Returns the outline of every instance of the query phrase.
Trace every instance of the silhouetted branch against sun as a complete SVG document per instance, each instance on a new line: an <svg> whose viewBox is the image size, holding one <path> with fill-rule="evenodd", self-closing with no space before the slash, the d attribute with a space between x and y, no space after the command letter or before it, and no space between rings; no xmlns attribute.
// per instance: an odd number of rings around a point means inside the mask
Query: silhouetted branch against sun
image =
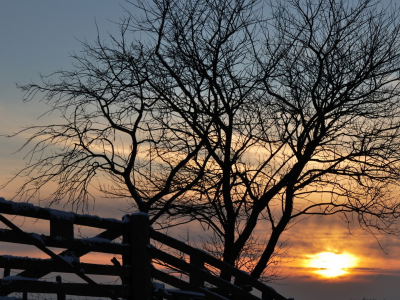
<svg viewBox="0 0 400 300"><path fill-rule="evenodd" d="M134 208L150 214L151 222L166 227L196 221L213 232L211 239L224 261L233 265L239 262L258 279L271 262L282 234L291 223L313 214L355 216L362 228L394 234L395 219L399 216L399 200L396 196L399 179L400 120L399 81L400 52L399 11L375 1L306 0L272 1L267 5L261 0L155 0L132 2L135 13L127 11L127 16L120 21L120 36L111 36L107 43L99 36L93 44L82 42L83 51L72 56L76 65L72 71L58 71L42 80L41 84L22 85L26 102L41 94L52 111L61 115L60 123L28 127L19 133L34 132L22 149L28 150L28 165L15 176L26 176L27 181L18 192L18 196L31 199L48 183L55 183L57 187L49 199L52 203L62 201L83 204L91 200L91 187L97 178L106 177L97 188L111 198L129 198ZM255 233L256 224L261 221L270 227L254 252L243 251L248 243L261 240ZM228 280L231 274L220 274Z"/></svg>

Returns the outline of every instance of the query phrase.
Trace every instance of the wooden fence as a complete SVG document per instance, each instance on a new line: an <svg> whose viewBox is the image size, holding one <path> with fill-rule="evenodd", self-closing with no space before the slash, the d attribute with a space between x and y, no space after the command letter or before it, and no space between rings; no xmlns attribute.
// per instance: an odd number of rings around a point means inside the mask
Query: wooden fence
<svg viewBox="0 0 400 300"><path fill-rule="evenodd" d="M194 248L182 242L156 231L150 227L147 214L139 213L124 216L122 220L111 219L88 215L83 215L34 206L27 203L16 203L0 198L0 220L11 229L0 229L0 241L14 243L33 245L48 255L51 259L41 259L8 255L0 256L0 268L4 268L4 275L0 282L0 297L15 292L23 292L23 298L27 300L27 293L57 294L57 300L65 300L67 295L106 297L116 300L120 298L141 300L156 299L200 299L223 300L232 299L261 300L249 292L254 288L262 292L262 300L287 300L273 289L254 279L246 273L231 266L199 249ZM15 215L50 220L50 236L40 235L23 231L1 214ZM122 255L122 265L114 257L112 265L105 265L81 263L79 258L90 252L98 252ZM57 276L55 282L46 282L36 280L52 272L73 273L88 283L63 283L61 276ZM101 233L91 238L74 238L74 224L104 229ZM122 283L119 285L98 284L85 274L120 276ZM151 260L164 263L189 276L189 281L183 280L154 267ZM152 240L190 256L189 262L161 250L151 245ZM241 286L236 285L210 273L206 265L229 272ZM25 270L15 276L10 276L10 269L18 269ZM56 254L47 247L63 248L68 249ZM155 281L162 282L178 289L178 290L167 289ZM111 242L122 235L122 243Z"/></svg>

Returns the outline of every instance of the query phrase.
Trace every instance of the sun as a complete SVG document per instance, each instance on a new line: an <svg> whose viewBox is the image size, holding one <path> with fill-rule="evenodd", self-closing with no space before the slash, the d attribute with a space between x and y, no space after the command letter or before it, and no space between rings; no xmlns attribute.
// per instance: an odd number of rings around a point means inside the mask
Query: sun
<svg viewBox="0 0 400 300"><path fill-rule="evenodd" d="M340 276L344 275L348 273L348 269L354 267L356 264L357 258L350 254L344 253L340 254L336 254L331 252L322 252L317 254L308 256L310 259L306 267L318 269L318 270L312 271L327 278L331 278Z"/></svg>

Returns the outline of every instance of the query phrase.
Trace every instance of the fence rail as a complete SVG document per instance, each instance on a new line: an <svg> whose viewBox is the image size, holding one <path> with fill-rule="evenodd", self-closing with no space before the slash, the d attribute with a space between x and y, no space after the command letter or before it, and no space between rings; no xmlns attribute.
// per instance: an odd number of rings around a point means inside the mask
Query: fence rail
<svg viewBox="0 0 400 300"><path fill-rule="evenodd" d="M66 212L59 210L39 207L29 203L18 203L4 200L4 198L0 198L0 212L6 214L16 215L41 219L53 221L54 223L63 222L67 224L73 224L104 229L112 230L120 233L129 232L128 226L125 226L130 222L126 217L123 221L111 218L102 218L98 216L83 214L78 214L71 212ZM54 226L59 230L65 229Z"/></svg>
<svg viewBox="0 0 400 300"><path fill-rule="evenodd" d="M50 259L40 259L7 255L0 255L0 268L4 268L4 275L0 282L0 296L6 296L13 292L23 292L23 299L27 299L27 293L49 293L57 294L57 300L65 300L65 294L100 297L108 297L115 300L119 298L144 300L153 299L206 299L217 300L238 299L261 300L249 292L254 288L262 292L262 300L288 300L268 286L253 278L248 274L200 250L150 228L148 216L142 212L126 216L121 220L102 218L96 216L82 215L34 206L26 203L16 203L0 198L0 220L11 229L0 229L0 241L33 245L49 255ZM50 220L50 236L24 232L1 214L15 215ZM112 266L96 264L80 263L79 258L90 252L112 253L122 255L122 264L114 257ZM74 273L88 283L64 283L58 275L56 282L45 282L36 280L52 272ZM80 239L74 238L73 224L106 229L92 238ZM189 275L189 283L152 266L152 259L162 262ZM85 274L119 276L123 282L119 285L110 285L98 284ZM151 245L151 239L189 256L189 261L180 259ZM241 287L208 272L205 264L230 274L235 278L235 282L241 282ZM152 284L155 279L180 290L165 289L158 284ZM20 269L24 270L16 276L10 276L10 269ZM68 249L56 254L47 247L64 248ZM122 243L111 242L122 235ZM214 287L205 287L206 282Z"/></svg>
<svg viewBox="0 0 400 300"><path fill-rule="evenodd" d="M5 268L22 269L20 270L29 269L35 269L47 272L48 273L55 272L59 272L66 273L70 272L70 268L56 263L53 259L41 259L25 257L19 257L8 255L0 255L0 267ZM110 276L130 276L131 270L131 266L116 266L95 264L85 263L79 263L79 267L85 271L85 274L92 274Z"/></svg>

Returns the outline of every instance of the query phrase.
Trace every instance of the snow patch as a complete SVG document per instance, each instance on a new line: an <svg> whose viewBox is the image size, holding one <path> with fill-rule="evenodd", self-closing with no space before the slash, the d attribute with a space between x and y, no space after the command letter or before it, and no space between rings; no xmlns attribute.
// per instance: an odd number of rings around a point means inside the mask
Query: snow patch
<svg viewBox="0 0 400 300"><path fill-rule="evenodd" d="M80 239L81 241L86 242L90 242L107 243L111 243L109 239L97 237L94 237L90 238Z"/></svg>
<svg viewBox="0 0 400 300"><path fill-rule="evenodd" d="M71 212L69 212L58 210L48 208L44 208L51 214L51 216L57 219L63 219L70 220L74 220L75 214Z"/></svg>
<svg viewBox="0 0 400 300"><path fill-rule="evenodd" d="M270 286L266 285L267 287L275 292L276 292L276 290ZM289 300L289 299L288 298L288 300Z"/></svg>
<svg viewBox="0 0 400 300"><path fill-rule="evenodd" d="M33 260L40 261L49 260L53 260L51 259L46 259L36 258L32 258L27 256L23 257L21 256L5 255L0 255L0 258L3 258L8 260L15 259Z"/></svg>
<svg viewBox="0 0 400 300"><path fill-rule="evenodd" d="M131 216L139 216L137 215L143 216L147 216L148 218L148 214L143 212L135 212L137 213L132 213Z"/></svg>
<svg viewBox="0 0 400 300"><path fill-rule="evenodd" d="M11 201L6 201L12 203L12 208L14 211L25 210L37 210L38 208L33 205L34 204L23 202L15 203Z"/></svg>
<svg viewBox="0 0 400 300"><path fill-rule="evenodd" d="M35 233L30 233L30 236L36 239L42 243L43 245L44 243L40 235Z"/></svg>
<svg viewBox="0 0 400 300"><path fill-rule="evenodd" d="M165 289L165 284L157 283L158 282L153 282L154 293L155 292L157 292L162 289Z"/></svg>
<svg viewBox="0 0 400 300"><path fill-rule="evenodd" d="M4 281L38 281L38 279L34 278L25 277L19 276L8 276L1 279L2 283Z"/></svg>
<svg viewBox="0 0 400 300"><path fill-rule="evenodd" d="M69 254L65 254L67 255L60 255L59 257L61 258L72 266L72 263L79 263L79 259L74 256L75 255Z"/></svg>
<svg viewBox="0 0 400 300"><path fill-rule="evenodd" d="M202 293L195 292L189 291L175 290L171 290L169 289L165 291L169 292L167 293L180 294L189 296L198 297L204 297L206 296Z"/></svg>

